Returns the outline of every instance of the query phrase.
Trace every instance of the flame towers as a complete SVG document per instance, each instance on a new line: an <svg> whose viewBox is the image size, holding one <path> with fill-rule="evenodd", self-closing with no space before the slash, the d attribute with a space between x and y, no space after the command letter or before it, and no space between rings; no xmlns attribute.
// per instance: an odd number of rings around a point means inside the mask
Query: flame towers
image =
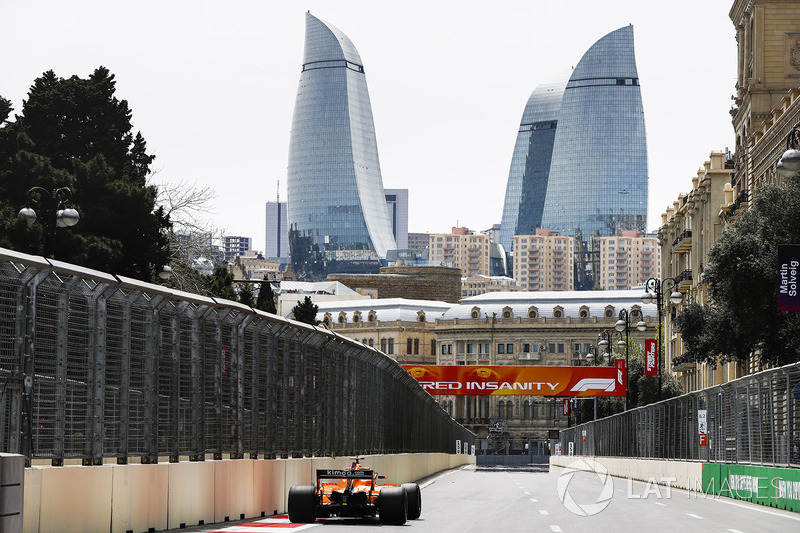
<svg viewBox="0 0 800 533"><path fill-rule="evenodd" d="M354 44L340 30L307 13L304 56L291 130L289 150L287 204L292 269L301 280L318 280L333 272L377 272L388 251L396 248L383 188L373 119L363 64Z"/></svg>
<svg viewBox="0 0 800 533"><path fill-rule="evenodd" d="M645 230L647 215L647 153L643 109L634 53L633 28L627 25L604 36L589 49L569 75L541 85L534 90L525 109L510 169L502 222L501 243L510 251L513 235L534 234L536 228L548 228L570 236L612 235L623 229Z"/></svg>

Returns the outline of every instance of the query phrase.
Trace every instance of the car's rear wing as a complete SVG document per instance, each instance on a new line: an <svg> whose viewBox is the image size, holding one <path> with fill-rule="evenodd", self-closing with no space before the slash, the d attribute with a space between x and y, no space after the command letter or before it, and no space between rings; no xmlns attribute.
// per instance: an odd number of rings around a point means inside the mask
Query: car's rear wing
<svg viewBox="0 0 800 533"><path fill-rule="evenodd" d="M317 479L340 479L344 478L353 479L373 479L373 470L371 469L358 470L342 469L316 469L316 475Z"/></svg>

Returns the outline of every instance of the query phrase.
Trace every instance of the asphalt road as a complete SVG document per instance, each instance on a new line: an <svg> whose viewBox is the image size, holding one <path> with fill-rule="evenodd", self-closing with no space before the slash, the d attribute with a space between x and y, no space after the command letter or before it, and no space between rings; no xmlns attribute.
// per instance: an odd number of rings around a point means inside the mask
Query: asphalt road
<svg viewBox="0 0 800 533"><path fill-rule="evenodd" d="M524 472L501 470L486 471L468 467L439 475L421 483L423 506L421 519L407 522L405 526L382 526L378 521L362 520L328 519L299 529L322 533L326 531L338 533L357 532L364 533L374 527L389 530L438 533L459 532L615 532L719 532L742 533L785 532L800 531L800 514L778 510L725 498L714 497L618 478L603 482L595 473L575 472L569 480L563 469L554 468L550 471ZM191 528L192 531L239 533L297 530L293 524L278 523L277 518L273 524L258 522L227 524L223 527Z"/></svg>

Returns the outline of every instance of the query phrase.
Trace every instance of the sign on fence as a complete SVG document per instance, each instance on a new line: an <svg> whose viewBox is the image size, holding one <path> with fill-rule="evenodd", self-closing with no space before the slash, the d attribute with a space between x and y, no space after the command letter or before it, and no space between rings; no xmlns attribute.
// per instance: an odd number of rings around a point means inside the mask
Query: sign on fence
<svg viewBox="0 0 800 533"><path fill-rule="evenodd" d="M658 347L655 339L645 339L645 375L654 376L658 374Z"/></svg>
<svg viewBox="0 0 800 533"><path fill-rule="evenodd" d="M707 446L707 437L708 439L707 430L707 410L697 410L698 418L698 424L699 442L699 446Z"/></svg>
<svg viewBox="0 0 800 533"><path fill-rule="evenodd" d="M800 245L792 244L778 245L778 311L800 311L800 296L798 293L798 271L800 271Z"/></svg>

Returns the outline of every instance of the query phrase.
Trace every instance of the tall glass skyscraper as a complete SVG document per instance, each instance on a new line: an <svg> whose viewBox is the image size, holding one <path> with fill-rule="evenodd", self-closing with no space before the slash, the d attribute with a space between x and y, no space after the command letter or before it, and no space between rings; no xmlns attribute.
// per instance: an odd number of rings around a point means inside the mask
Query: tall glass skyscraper
<svg viewBox="0 0 800 533"><path fill-rule="evenodd" d="M596 42L584 55L565 83L563 78L537 87L526 106L510 170L502 222L501 243L509 249L513 235L532 234L537 227L550 229L585 240L596 234L611 235L625 229L645 230L647 215L647 153L643 109L634 53L633 27L626 26L608 34Z"/></svg>
<svg viewBox="0 0 800 533"><path fill-rule="evenodd" d="M290 136L287 201L290 252L292 268L300 280L321 280L330 272L377 272L388 251L396 248L382 181L373 119L363 64L354 44L338 29L307 13L304 57Z"/></svg>
<svg viewBox="0 0 800 533"><path fill-rule="evenodd" d="M565 73L536 87L529 99L524 111L514 150L507 186L500 235L500 244L507 250L511 250L513 236L519 234L535 234L535 229L540 228L551 163L552 154L562 97L570 74Z"/></svg>

